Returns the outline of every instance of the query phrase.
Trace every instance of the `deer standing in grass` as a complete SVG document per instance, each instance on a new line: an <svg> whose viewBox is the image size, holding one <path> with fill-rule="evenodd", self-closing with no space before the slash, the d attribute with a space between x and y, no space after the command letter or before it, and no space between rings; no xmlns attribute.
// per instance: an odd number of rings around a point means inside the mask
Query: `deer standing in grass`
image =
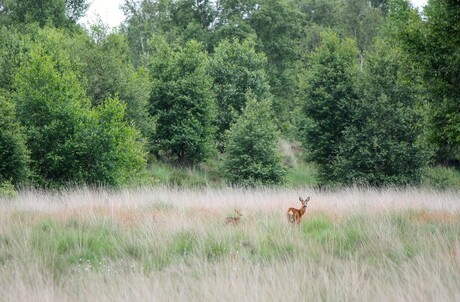
<svg viewBox="0 0 460 302"><path fill-rule="evenodd" d="M289 208L287 212L288 219L290 223L295 223L300 224L301 219L304 214L305 214L307 207L307 203L310 199L310 197L307 197L304 201L300 196L299 198L300 202L302 203L302 207L299 209L293 208Z"/></svg>
<svg viewBox="0 0 460 302"><path fill-rule="evenodd" d="M241 220L241 216L243 216L243 214L239 211L235 209L233 210L237 213L237 217L226 217L225 220L225 224L230 224L235 225L239 224L240 220Z"/></svg>

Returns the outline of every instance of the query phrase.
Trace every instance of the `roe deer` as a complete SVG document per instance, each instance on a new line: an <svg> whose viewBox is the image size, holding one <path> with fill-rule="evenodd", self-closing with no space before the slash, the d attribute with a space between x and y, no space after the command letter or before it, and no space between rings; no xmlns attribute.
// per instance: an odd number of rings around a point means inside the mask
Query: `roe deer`
<svg viewBox="0 0 460 302"><path fill-rule="evenodd" d="M303 206L299 209L293 208L289 208L287 212L288 219L290 223L294 223L295 222L300 225L301 217L306 213L307 203L310 199L310 197L307 197L304 201L300 196L299 199L301 201L302 205Z"/></svg>
<svg viewBox="0 0 460 302"><path fill-rule="evenodd" d="M225 220L225 224L229 224L236 225L240 222L241 216L243 216L243 214L239 211L235 209L234 210L238 216L236 217L226 217Z"/></svg>

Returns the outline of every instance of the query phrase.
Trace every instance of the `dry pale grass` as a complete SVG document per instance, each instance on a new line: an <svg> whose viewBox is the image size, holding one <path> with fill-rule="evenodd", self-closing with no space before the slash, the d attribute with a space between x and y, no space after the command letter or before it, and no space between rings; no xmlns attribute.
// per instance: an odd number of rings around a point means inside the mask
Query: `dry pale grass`
<svg viewBox="0 0 460 302"><path fill-rule="evenodd" d="M460 195L458 191L436 191L413 189L391 189L381 190L350 188L331 192L314 191L310 188L298 189L236 189L232 188L216 189L182 189L162 187L156 187L112 192L107 190L99 190L83 189L54 193L32 190L21 192L19 198L14 200L0 200L0 215L13 211L25 211L37 214L55 215L57 220L82 215L100 215L109 216L115 219L136 220L139 210L143 212L141 216L153 216L143 213L149 209L175 208L173 212L182 212L190 209L202 216L221 216L222 212L232 208L243 209L247 212L263 212L268 213L277 212L284 216L284 210L291 206L300 207L299 197L312 196L309 206L309 212L322 212L340 216L359 211L364 212L376 212L415 209L452 213L460 211Z"/></svg>
<svg viewBox="0 0 460 302"><path fill-rule="evenodd" d="M22 191L16 200L0 200L0 301L299 301L460 301L460 192L443 192L414 189L390 189L380 190L351 188L332 192L317 191L310 188L296 189L183 189L156 187L117 191L81 189L56 193L37 191ZM98 259L99 263L81 258L62 268L58 266L60 254L56 251L42 250L43 246L33 241L38 231L50 221L59 227L72 229L76 225L79 230L108 230L123 245L138 247L133 253L126 253L126 249ZM299 196L311 198L300 228L289 226L285 216L288 207L300 207ZM239 226L224 225L225 216L233 215L233 209L240 209L244 215Z"/></svg>

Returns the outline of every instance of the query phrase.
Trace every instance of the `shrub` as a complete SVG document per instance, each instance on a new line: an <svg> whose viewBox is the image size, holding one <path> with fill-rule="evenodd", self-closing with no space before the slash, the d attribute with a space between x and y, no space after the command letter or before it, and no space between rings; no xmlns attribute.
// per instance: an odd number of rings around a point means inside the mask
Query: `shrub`
<svg viewBox="0 0 460 302"><path fill-rule="evenodd" d="M273 113L270 100L257 101L254 99L249 99L242 114L231 127L227 134L226 143L227 149L223 164L224 168L225 178L231 183L241 185L264 185L279 184L284 182L285 169L282 163L281 153L278 149L279 133L274 122Z"/></svg>
<svg viewBox="0 0 460 302"><path fill-rule="evenodd" d="M15 79L15 91L14 96L18 109L18 117L26 129L27 145L31 152L31 166L37 183L42 186L61 186L67 184L104 184L117 186L126 182L142 168L145 162L145 157L138 133L123 120L124 108L117 99L109 99L102 105L92 108L84 90L79 83L76 74L69 69L69 58L64 55L56 58L38 44L34 44L28 57L20 67Z"/></svg>
<svg viewBox="0 0 460 302"><path fill-rule="evenodd" d="M422 179L422 185L425 186L435 188L437 189L460 188L460 174L455 169L451 168L443 167L440 166L436 167L425 168Z"/></svg>
<svg viewBox="0 0 460 302"><path fill-rule="evenodd" d="M0 94L0 165L0 183L18 184L24 182L27 178L29 173L28 166L28 162L29 158L25 143L25 136L22 128L16 118L15 105Z"/></svg>

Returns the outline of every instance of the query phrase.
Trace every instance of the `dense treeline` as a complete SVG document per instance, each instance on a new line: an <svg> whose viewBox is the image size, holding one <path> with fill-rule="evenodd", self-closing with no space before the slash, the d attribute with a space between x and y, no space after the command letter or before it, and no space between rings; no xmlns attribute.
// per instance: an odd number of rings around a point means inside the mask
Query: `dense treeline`
<svg viewBox="0 0 460 302"><path fill-rule="evenodd" d="M418 184L427 176L442 178L443 170L437 174L426 168L436 166L458 167L460 156L460 6L457 0L430 0L422 12L412 8L407 0L217 0L126 0L123 8L127 19L118 29L110 30L102 23L93 24L88 30L77 23L89 7L87 0L0 0L0 183L54 187L83 184L118 186L140 181L149 161L184 167L211 164L230 183L247 185L283 184L288 169L279 149L280 138L301 143L305 161L316 163L318 183L330 185L369 185L376 186Z"/></svg>

